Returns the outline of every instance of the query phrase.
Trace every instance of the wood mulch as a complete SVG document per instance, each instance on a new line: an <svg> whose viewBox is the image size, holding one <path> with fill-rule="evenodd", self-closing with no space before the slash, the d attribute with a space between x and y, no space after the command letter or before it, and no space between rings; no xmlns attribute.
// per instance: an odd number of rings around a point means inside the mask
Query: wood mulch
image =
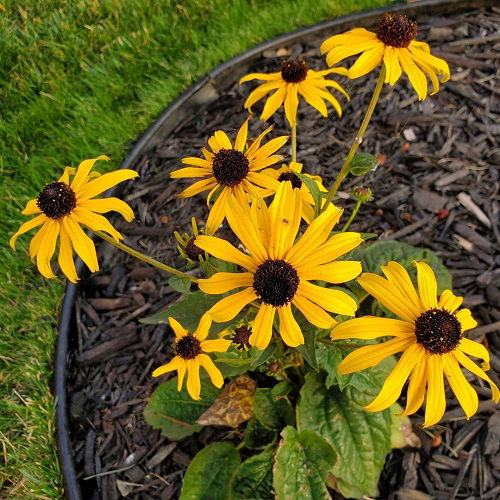
<svg viewBox="0 0 500 500"><path fill-rule="evenodd" d="M343 186L340 203L349 215L353 204L347 193L360 180L374 190L376 200L364 206L352 230L378 233L380 239L395 239L434 250L453 273L455 292L466 297L465 305L471 308L480 325L470 336L488 344L492 357L492 378L500 385L500 339L499 170L500 151L498 145L500 101L494 77L498 76L500 9L494 8L445 18L437 17L419 19L419 39L429 41L435 54L449 60L453 75L438 94L420 103L404 78L393 88L386 86L361 150L378 155L380 167L366 178L353 178ZM175 444L147 426L141 413L149 395L164 378L152 380L151 371L171 357L171 332L164 326L141 325L138 320L165 307L179 296L167 286L167 275L145 266L105 243L99 243L101 271L81 282L75 309L76 323L69 360L69 381L71 432L77 470L84 499L152 498L165 500L178 497L185 470L194 455L213 439L234 439L234 431L206 427L199 433ZM423 413L416 414L413 420L423 447L397 450L389 454L380 484L381 498L424 499L480 498L490 500L500 497L500 410L489 400L490 391L481 381L472 381L481 398L479 413L467 422L451 393L444 419L426 433L418 428ZM126 236L126 243L170 265L181 266L172 232L188 230L191 215L203 221L207 210L200 197L184 200L173 198L187 182L169 181L169 171L179 167L179 158L196 155L214 130L236 131L246 117L242 104L254 84L240 86L231 85L217 101L179 125L174 134L134 166L141 176L122 197L134 207L138 222L128 225L116 219L116 225ZM371 95L376 77L373 73L369 79L339 79L353 97L349 104L342 99L344 117L340 120L333 114L326 120L308 106L300 107L298 157L306 172L322 175L327 186L338 170ZM284 47L278 54L305 55L316 69L324 68L318 53L319 40L313 44ZM280 59L275 52L265 54L250 70L275 72ZM273 136L289 133L280 114L276 115ZM255 118L250 128L255 135L265 126Z"/></svg>

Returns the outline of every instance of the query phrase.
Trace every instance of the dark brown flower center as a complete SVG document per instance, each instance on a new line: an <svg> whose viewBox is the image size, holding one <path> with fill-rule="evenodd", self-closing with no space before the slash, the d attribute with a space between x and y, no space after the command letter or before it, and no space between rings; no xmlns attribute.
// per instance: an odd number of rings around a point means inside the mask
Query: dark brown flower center
<svg viewBox="0 0 500 500"><path fill-rule="evenodd" d="M298 83L302 81L306 78L308 70L308 66L306 62L301 58L295 59L289 59L282 62L281 69L281 73L283 80L288 83Z"/></svg>
<svg viewBox="0 0 500 500"><path fill-rule="evenodd" d="M201 344L199 340L193 336L189 335L185 335L176 342L175 347L175 353L183 359L188 360L193 359L200 354L201 350Z"/></svg>
<svg viewBox="0 0 500 500"><path fill-rule="evenodd" d="M56 181L46 185L40 193L37 199L37 207L48 217L54 219L59 219L69 214L76 206L76 196L73 190L65 183Z"/></svg>
<svg viewBox="0 0 500 500"><path fill-rule="evenodd" d="M188 242L185 247L185 251L187 255L191 260L198 261L200 256L204 254L204 250L199 248L195 243L195 237L192 237Z"/></svg>
<svg viewBox="0 0 500 500"><path fill-rule="evenodd" d="M253 287L256 293L265 304L277 307L283 306L292 300L297 290L300 280L297 271L288 263L280 259L278 260L268 260L259 266L254 274Z"/></svg>
<svg viewBox="0 0 500 500"><path fill-rule="evenodd" d="M376 32L378 39L386 45L398 48L406 48L416 36L417 32L417 23L411 20L407 17L403 15L385 14L383 18L379 21L379 25Z"/></svg>
<svg viewBox="0 0 500 500"><path fill-rule="evenodd" d="M249 341L249 339L252 333L252 329L247 326L243 325L234 330L234 335L231 341L236 345L238 349L243 350L246 348L249 349L252 347Z"/></svg>
<svg viewBox="0 0 500 500"><path fill-rule="evenodd" d="M302 182L298 176L293 172L291 171L287 171L289 172L285 172L281 173L278 179L279 182L290 181L292 185L293 188L301 188L302 184Z"/></svg>
<svg viewBox="0 0 500 500"><path fill-rule="evenodd" d="M415 323L415 333L418 341L430 354L444 354L453 351L458 345L462 337L462 330L460 322L455 316L444 309L430 309L419 316Z"/></svg>
<svg viewBox="0 0 500 500"><path fill-rule="evenodd" d="M212 167L214 176L221 185L231 187L237 185L245 178L249 171L249 162L246 156L242 152L232 149L221 149L214 155Z"/></svg>

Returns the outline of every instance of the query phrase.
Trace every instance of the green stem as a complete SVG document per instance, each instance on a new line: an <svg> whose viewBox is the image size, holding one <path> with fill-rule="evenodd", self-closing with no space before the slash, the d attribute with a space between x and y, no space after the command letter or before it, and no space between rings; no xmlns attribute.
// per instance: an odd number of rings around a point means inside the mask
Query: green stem
<svg viewBox="0 0 500 500"><path fill-rule="evenodd" d="M382 89L384 83L386 72L383 64L370 102L360 127L352 143L348 154L334 183L331 188L322 209L320 213L326 210L332 200L337 192L342 182L347 175L353 158L359 146L362 142L364 134L369 123Z"/></svg>
<svg viewBox="0 0 500 500"><path fill-rule="evenodd" d="M296 162L297 160L297 125L293 125L295 126L291 126L291 130L292 134L291 135L292 155L292 162Z"/></svg>
<svg viewBox="0 0 500 500"><path fill-rule="evenodd" d="M350 217L341 231L341 232L345 232L347 230L354 219L362 203L362 202L358 200L356 203L356 204Z"/></svg>
<svg viewBox="0 0 500 500"><path fill-rule="evenodd" d="M134 249L122 243L117 241L107 234L101 231L93 231L96 235L123 251L149 264L169 273L173 274L182 278L186 278L196 283L198 279L194 277L162 263L153 258L149 257Z"/></svg>

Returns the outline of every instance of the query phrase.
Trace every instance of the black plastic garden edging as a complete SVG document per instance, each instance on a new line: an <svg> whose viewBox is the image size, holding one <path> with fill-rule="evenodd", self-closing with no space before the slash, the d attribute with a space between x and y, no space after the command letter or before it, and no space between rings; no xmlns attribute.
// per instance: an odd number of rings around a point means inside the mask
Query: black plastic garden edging
<svg viewBox="0 0 500 500"><path fill-rule="evenodd" d="M252 48L220 65L206 75L184 93L167 108L136 143L120 168L130 168L144 154L166 138L182 120L219 97L221 92L245 73L252 62L260 57L264 51L275 49L314 37L322 36L327 37L354 27L367 27L373 25L377 19L387 12L400 12L414 18L420 15L452 14L457 12L495 5L495 0L424 0L408 4L398 4L387 7L361 12L330 20L285 34ZM74 466L73 453L69 430L67 390L66 383L69 340L75 330L74 304L78 285L69 283L66 288L59 324L55 356L55 374L54 394L56 398L56 428L57 450L64 481L65 497L70 500L81 500L82 498ZM81 261L77 261L77 271L81 271L83 266Z"/></svg>

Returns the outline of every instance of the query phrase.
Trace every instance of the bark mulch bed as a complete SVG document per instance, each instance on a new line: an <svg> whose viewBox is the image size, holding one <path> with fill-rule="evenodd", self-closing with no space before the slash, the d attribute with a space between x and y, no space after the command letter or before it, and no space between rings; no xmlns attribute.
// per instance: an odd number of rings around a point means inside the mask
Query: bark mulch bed
<svg viewBox="0 0 500 500"><path fill-rule="evenodd" d="M500 101L494 78L498 74L500 9L491 8L450 18L434 17L420 19L419 39L430 41L434 54L449 60L453 77L438 94L420 103L404 78L392 89L386 86L361 150L378 155L381 166L363 182L372 188L377 198L363 208L352 230L377 233L382 240L394 239L435 250L453 274L454 286L481 325L470 336L488 343L492 356L493 378L500 384L500 273L498 205L500 151L495 141L499 128ZM177 498L185 470L194 455L212 439L234 439L234 431L208 427L176 444L169 441L146 424L141 413L148 397L160 381L151 379L151 371L171 356L171 334L165 326L141 325L138 320L161 309L179 296L167 286L167 275L143 265L103 243L99 245L101 271L81 283L75 309L77 328L69 361L70 418L75 460L84 498ZM480 381L473 381L481 399L479 413L468 422L451 394L444 419L427 434L417 429L423 447L393 451L389 456L380 483L381 497L407 499L500 498L500 410L489 400L490 392ZM168 180L171 169L178 168L180 157L196 155L214 130L236 131L247 116L241 107L253 84L231 85L217 101L179 125L176 131L163 143L133 166L141 176L122 197L133 206L139 222L131 224L116 223L130 245L171 265L181 266L172 232L187 230L192 215L203 221L207 210L200 197L182 201L173 197L186 183ZM343 102L344 118L322 119L318 113L305 105L300 111L298 157L308 173L321 174L328 186L346 153L377 79L373 73L368 80L342 81L352 97L351 103ZM283 55L305 55L316 69L324 67L318 54L319 40L314 44L289 46L265 55L250 70L268 72L276 70ZM347 194L358 178L344 185L340 203L349 215L353 204ZM281 116L277 116L273 136L289 133ZM256 119L251 124L251 133L256 135L264 125ZM418 414L413 422L423 421Z"/></svg>

